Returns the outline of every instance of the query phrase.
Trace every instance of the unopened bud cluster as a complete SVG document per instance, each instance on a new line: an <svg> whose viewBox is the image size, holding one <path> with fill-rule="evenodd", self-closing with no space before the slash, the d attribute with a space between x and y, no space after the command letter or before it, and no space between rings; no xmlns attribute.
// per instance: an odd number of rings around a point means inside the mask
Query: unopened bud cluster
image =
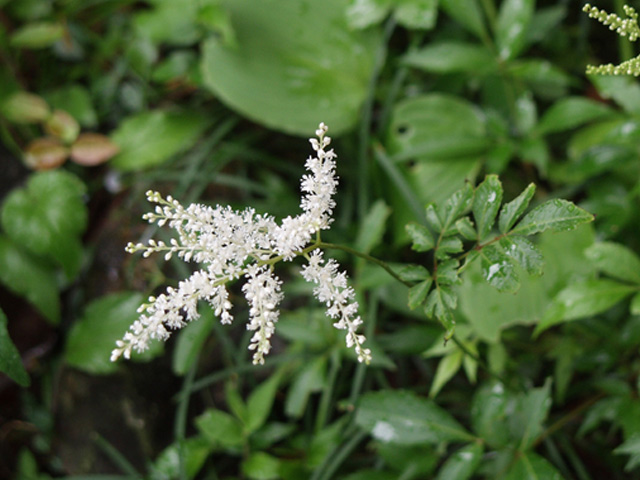
<svg viewBox="0 0 640 480"><path fill-rule="evenodd" d="M370 350L362 346L366 338L356 332L362 321L357 314L358 304L354 300L355 292L348 286L346 275L334 260L325 261L312 239L331 225L337 182L334 150L326 150L331 141L324 124L320 124L315 138L309 139L316 156L308 158L305 166L308 172L301 179L302 198L300 205L303 212L295 217L287 217L278 224L273 216L257 214L251 207L239 212L227 206L209 206L194 204L184 207L169 195L165 199L157 192L147 192L148 201L156 204L155 211L145 214L143 218L160 226L167 225L177 232L177 238L173 238L168 245L161 241L149 240L147 245L130 243L126 250L131 253L142 251L144 257L161 251L167 260L174 254L184 261L197 263L202 267L180 283L177 288L170 287L158 297L151 297L139 310L140 316L117 344L110 357L113 362L121 356L129 358L133 350L140 352L146 350L151 339L166 340L173 332L200 317L196 306L201 299L208 302L223 325L233 322L227 284L242 277L245 281L242 290L250 308L247 329L254 332L249 348L253 352L253 363L262 364L271 347L270 340L279 317L278 305L282 299L281 282L274 272L274 265L280 261L288 261L303 255L309 263L302 268L302 278L315 284L314 295L327 306L327 315L335 320L334 327L346 331L346 345L355 349L359 361L368 363L371 358Z"/></svg>

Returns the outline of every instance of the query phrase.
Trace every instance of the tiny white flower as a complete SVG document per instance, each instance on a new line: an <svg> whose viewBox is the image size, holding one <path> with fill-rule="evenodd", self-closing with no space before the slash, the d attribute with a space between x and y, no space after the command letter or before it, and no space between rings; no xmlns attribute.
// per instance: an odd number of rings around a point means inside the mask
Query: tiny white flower
<svg viewBox="0 0 640 480"><path fill-rule="evenodd" d="M327 315L336 320L335 327L346 331L346 345L355 348L359 361L370 362L370 350L363 347L365 338L355 332L362 321L357 315L357 303L353 300L355 293L347 283L346 273L338 271L338 265L333 259L324 264L322 252L309 245L315 234L330 227L335 202L333 198L338 184L334 150L325 150L331 141L325 124L321 123L310 143L316 155L307 160L305 165L307 172L301 179L302 198L299 206L304 211L296 217L286 217L279 225L271 215L258 215L252 207L238 212L227 206L209 206L193 204L185 208L169 195L165 199L157 192L147 191L147 199L156 205L153 212L145 213L144 219L159 226L167 225L178 233L178 238L172 238L169 245L150 239L148 245L129 243L125 249L131 253L142 251L145 257L156 252L163 252L167 260L175 255L184 261L202 265L191 276L157 297L152 297L138 310L141 315L131 326L122 339L117 341L111 356L112 362L123 356L128 359L134 350L140 352L147 349L150 340L166 340L172 332L199 318L197 307L199 301L207 301L223 324L231 323L233 318L226 284L243 276L246 280L242 290L250 307L247 329L255 331L248 349L254 351L253 362L262 364L271 347L270 339L279 316L278 305L282 299L281 282L273 273L273 265L281 260L287 261L313 250L302 273L305 279L316 284L314 295L327 306Z"/></svg>

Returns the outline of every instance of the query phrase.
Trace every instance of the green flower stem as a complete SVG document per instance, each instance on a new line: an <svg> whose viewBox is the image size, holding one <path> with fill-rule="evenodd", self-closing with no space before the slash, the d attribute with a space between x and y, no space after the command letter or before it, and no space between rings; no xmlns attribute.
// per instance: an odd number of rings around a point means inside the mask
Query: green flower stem
<svg viewBox="0 0 640 480"><path fill-rule="evenodd" d="M617 38L620 57L621 62L629 60L633 57L633 49L630 41L627 36L618 35ZM614 9L617 15L622 18L625 18L624 10L623 7L626 2L625 0L614 0L615 9Z"/></svg>

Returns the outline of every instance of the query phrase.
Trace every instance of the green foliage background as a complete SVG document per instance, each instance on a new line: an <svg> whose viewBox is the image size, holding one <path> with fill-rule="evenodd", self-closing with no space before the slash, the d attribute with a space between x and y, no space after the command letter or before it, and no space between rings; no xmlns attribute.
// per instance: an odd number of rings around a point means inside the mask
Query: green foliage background
<svg viewBox="0 0 640 480"><path fill-rule="evenodd" d="M0 131L2 142L0 228L0 368L2 372L0 477L61 478L260 479L614 479L640 478L640 402L639 398L640 294L639 190L640 166L640 87L633 77L584 75L586 64L619 63L633 56L632 44L587 17L579 3L524 0L146 0L0 0ZM110 350L134 319L139 301L188 275L188 267L176 259L127 257L125 243L169 234L143 224L144 191L152 189L188 202L250 206L281 218L299 212L298 184L309 149L306 139L324 121L338 156L339 190L334 224L324 240L384 261L387 269L338 249L331 252L348 270L356 291L373 360L370 366L359 364L294 271L281 273L287 294L273 349L264 366L251 366L242 302L236 302L236 325L223 328L209 310L169 341L127 362L109 363ZM104 134L84 155L74 150L83 133ZM53 134L56 145L36 152L31 142ZM596 6L622 14L621 1Z"/></svg>

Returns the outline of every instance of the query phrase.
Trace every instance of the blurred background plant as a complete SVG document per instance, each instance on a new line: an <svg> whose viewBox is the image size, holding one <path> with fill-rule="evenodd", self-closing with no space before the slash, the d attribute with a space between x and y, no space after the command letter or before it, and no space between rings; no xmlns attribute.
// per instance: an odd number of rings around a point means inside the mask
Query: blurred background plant
<svg viewBox="0 0 640 480"><path fill-rule="evenodd" d="M582 13L580 3L524 0L325 0L146 0L0 0L0 128L3 149L0 165L0 327L1 477L40 478L110 474L109 478L400 479L640 478L640 402L638 395L640 324L639 193L640 86L629 76L584 76L586 64L620 63L633 57L632 45ZM330 126L337 152L340 180L335 222L325 241L348 245L397 266L412 263L431 267L434 254L420 252L420 226L426 225L425 204L443 205L456 191L499 174L505 203L532 184L531 206L566 197L597 216L595 222L568 233L543 233L535 243L544 258L543 275L529 275L540 268L513 267L520 284L515 295L495 291L480 261L450 279L457 298L455 342L443 343L444 329L421 309L408 307L408 289L377 266L336 251L354 283L373 356L371 366L359 365L304 284L289 277L272 352L264 366L253 366L245 350L251 336L240 323L224 329L202 305L203 316L168 342L125 364L108 362L111 349L135 318L140 300L190 273L181 261L130 257L123 251L127 242L167 236L139 220L147 206L143 192L153 189L188 202L249 206L282 217L298 211L298 182L309 150L306 141L321 120ZM596 6L624 17L622 1L604 2ZM483 181L497 193L495 177Z"/></svg>

